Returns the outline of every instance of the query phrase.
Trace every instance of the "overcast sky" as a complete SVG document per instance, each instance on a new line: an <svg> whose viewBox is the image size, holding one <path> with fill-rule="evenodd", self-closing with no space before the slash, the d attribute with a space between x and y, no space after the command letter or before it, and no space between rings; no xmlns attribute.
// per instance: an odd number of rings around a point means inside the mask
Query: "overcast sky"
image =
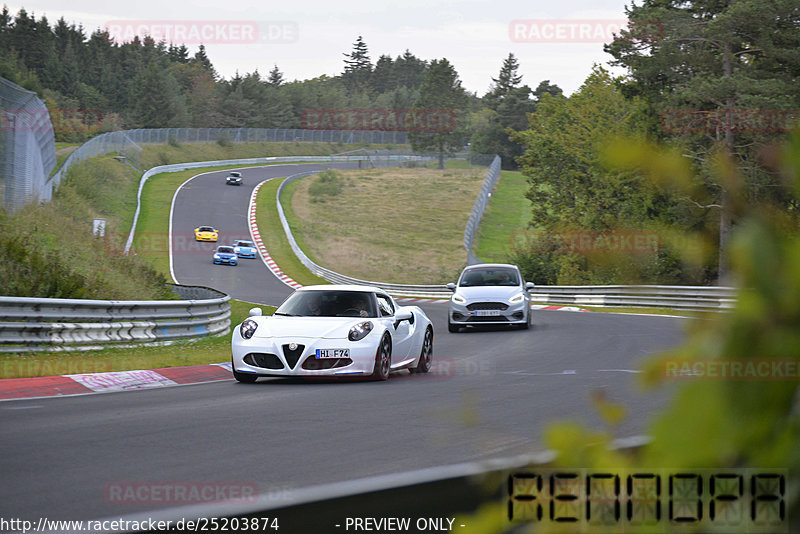
<svg viewBox="0 0 800 534"><path fill-rule="evenodd" d="M62 0L37 0L27 3L7 3L14 15L22 7L39 18L45 14L52 26L59 17L84 26L88 33L97 28L112 27L123 36L150 27L152 32L182 32L205 43L209 56L220 75L229 78L236 72L245 73L257 70L264 75L276 64L287 80L306 79L325 74L333 77L343 70L343 53L350 52L357 36L362 35L374 63L382 53L395 57L408 49L418 57L426 60L446 58L455 66L465 88L482 96L498 73L504 58L511 52L518 58L524 83L534 88L545 78L570 93L577 89L589 73L593 63L607 64L610 56L604 53L602 43L612 27L625 19L624 8L631 0L573 0L542 2L515 0L405 0L398 2L339 0L335 2L316 0L265 2L250 0L180 0L166 1L144 0L112 4L97 0L70 0L68 10ZM193 54L197 43L188 45Z"/></svg>

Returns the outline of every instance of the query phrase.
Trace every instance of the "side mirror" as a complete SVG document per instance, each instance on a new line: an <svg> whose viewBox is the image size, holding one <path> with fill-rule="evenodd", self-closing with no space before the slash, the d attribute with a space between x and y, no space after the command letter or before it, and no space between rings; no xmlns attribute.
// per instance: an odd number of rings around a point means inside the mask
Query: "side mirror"
<svg viewBox="0 0 800 534"><path fill-rule="evenodd" d="M400 321L407 320L411 321L413 318L413 313L409 310L398 310L395 315L395 317L396 321Z"/></svg>
<svg viewBox="0 0 800 534"><path fill-rule="evenodd" d="M525 289L529 291L535 287L535 284L531 282L526 282L525 287Z"/></svg>
<svg viewBox="0 0 800 534"><path fill-rule="evenodd" d="M262 316L263 314L262 310L260 308L256 307L249 309L249 315L252 316Z"/></svg>
<svg viewBox="0 0 800 534"><path fill-rule="evenodd" d="M446 288L451 291L454 292L456 287L454 283L448 283L447 285L446 283Z"/></svg>

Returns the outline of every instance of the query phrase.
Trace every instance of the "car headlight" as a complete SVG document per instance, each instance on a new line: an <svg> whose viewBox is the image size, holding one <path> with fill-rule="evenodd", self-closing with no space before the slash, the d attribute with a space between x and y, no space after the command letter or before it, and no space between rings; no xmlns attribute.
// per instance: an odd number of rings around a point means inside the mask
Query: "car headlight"
<svg viewBox="0 0 800 534"><path fill-rule="evenodd" d="M367 321L355 325L351 328L348 335L348 339L351 341L358 341L362 339L372 330L373 326L371 322Z"/></svg>
<svg viewBox="0 0 800 534"><path fill-rule="evenodd" d="M451 298L452 302L462 305L466 304L466 299L461 296L457 294L454 294Z"/></svg>
<svg viewBox="0 0 800 534"><path fill-rule="evenodd" d="M257 322L251 319L246 319L240 326L240 334L242 338L246 339L250 339L254 334L258 326Z"/></svg>
<svg viewBox="0 0 800 534"><path fill-rule="evenodd" d="M514 304L522 302L524 300L525 296L522 292L511 297L509 300L510 303Z"/></svg>
<svg viewBox="0 0 800 534"><path fill-rule="evenodd" d="M214 259L220 259L220 256L218 254L214 254Z"/></svg>

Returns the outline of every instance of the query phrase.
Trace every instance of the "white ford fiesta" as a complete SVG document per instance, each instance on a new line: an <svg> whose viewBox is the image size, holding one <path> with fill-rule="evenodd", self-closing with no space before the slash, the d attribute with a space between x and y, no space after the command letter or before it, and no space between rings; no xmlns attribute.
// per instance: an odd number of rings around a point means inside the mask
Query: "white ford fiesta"
<svg viewBox="0 0 800 534"><path fill-rule="evenodd" d="M530 300L528 291L534 287L533 283L525 282L517 266L509 264L478 264L464 268L456 285L452 283L446 285L454 293L450 300L448 316L448 330L454 333L465 327L492 325L515 325L526 330L531 325Z"/></svg>
<svg viewBox="0 0 800 534"><path fill-rule="evenodd" d="M430 370L433 351L433 326L423 310L416 306L400 306L383 290L373 287L342 285L319 285L300 288L283 302L272 316L264 316L258 307L250 311L251 316L234 328L232 336L232 367L234 379L252 384L260 377L276 376L313 377L342 377L363 376L385 381L392 371L407 369L414 373L426 373Z"/></svg>

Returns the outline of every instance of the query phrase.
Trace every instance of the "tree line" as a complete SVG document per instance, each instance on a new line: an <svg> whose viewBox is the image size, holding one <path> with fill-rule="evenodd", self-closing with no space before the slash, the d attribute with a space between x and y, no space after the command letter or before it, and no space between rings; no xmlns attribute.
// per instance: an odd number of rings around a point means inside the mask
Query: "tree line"
<svg viewBox="0 0 800 534"><path fill-rule="evenodd" d="M14 16L5 6L0 14L0 75L40 94L48 104L59 141L82 141L97 133L126 128L203 127L303 128L306 110L415 109L439 108L452 110L456 118L452 128L436 132L422 131L413 137L414 147L423 150L437 150L443 155L471 143L475 152L500 153L506 166L515 167L514 157L521 153L519 145L508 140L507 127L523 128L526 113L534 109L536 93L530 90L515 73L518 63L509 55L491 93L482 98L463 89L455 68L445 59L423 60L408 50L394 58L383 53L373 62L366 42L359 36L348 53L343 53L343 71L338 75L289 82L276 64L266 74L256 71L225 79L217 73L202 44L193 55L185 45L156 42L150 36L134 37L130 42L116 43L105 29L90 32L61 18L54 24L21 8ZM547 82L541 86L550 91L561 91ZM475 127L481 132L472 139Z"/></svg>

